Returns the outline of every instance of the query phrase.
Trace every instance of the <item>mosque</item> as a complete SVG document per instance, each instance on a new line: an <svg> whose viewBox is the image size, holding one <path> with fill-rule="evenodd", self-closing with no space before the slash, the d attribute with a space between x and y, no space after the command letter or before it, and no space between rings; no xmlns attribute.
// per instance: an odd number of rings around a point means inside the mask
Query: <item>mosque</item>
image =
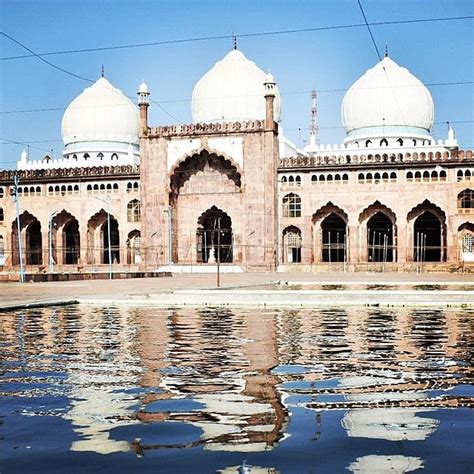
<svg viewBox="0 0 474 474"><path fill-rule="evenodd" d="M182 272L214 272L218 265L223 272L262 271L443 271L467 270L474 267L474 192L470 183L474 172L473 151L460 149L451 126L445 140L435 140L431 134L434 121L434 103L427 86L387 55L349 88L342 101L341 114L347 137L339 145L319 145L313 132L302 150L284 136L280 123L281 98L275 79L234 48L196 83L192 96L192 124L157 126L148 123L149 92L145 82L138 87L138 107L103 76L68 105L62 120L63 158L31 160L24 150L16 170L0 170L0 272L17 275L21 260L28 273L55 271L65 273L112 271L137 272L162 270Z"/></svg>

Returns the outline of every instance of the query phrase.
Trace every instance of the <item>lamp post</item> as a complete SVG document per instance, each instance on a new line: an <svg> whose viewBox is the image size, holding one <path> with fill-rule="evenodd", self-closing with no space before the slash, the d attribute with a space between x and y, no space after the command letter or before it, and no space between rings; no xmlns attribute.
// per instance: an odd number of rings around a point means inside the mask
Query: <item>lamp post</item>
<svg viewBox="0 0 474 474"><path fill-rule="evenodd" d="M53 273L54 268L53 257L52 236L53 218L57 213L57 211L51 211L49 215L49 269L50 273Z"/></svg>
<svg viewBox="0 0 474 474"><path fill-rule="evenodd" d="M102 199L98 197L96 197L96 199L106 204L107 219L108 225L108 249L109 271L109 279L112 280L112 261L111 240L110 219L110 215L111 197L109 196L108 195L106 199Z"/></svg>
<svg viewBox="0 0 474 474"><path fill-rule="evenodd" d="M20 215L20 211L18 189L19 179L18 175L14 175L14 184L11 190L11 195L16 205L16 210L17 232L18 239L19 261L19 268L20 268L19 272L20 282L25 282L25 273L23 263L23 256L21 234Z"/></svg>
<svg viewBox="0 0 474 474"><path fill-rule="evenodd" d="M169 271L171 271L172 261L172 207L168 205L168 208L164 210L168 217L168 259Z"/></svg>

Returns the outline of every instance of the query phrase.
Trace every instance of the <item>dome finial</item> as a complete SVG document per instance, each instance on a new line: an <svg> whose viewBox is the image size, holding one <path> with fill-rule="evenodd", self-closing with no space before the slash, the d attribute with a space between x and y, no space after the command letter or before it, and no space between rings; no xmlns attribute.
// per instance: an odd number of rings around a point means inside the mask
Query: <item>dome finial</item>
<svg viewBox="0 0 474 474"><path fill-rule="evenodd" d="M385 57L389 57L388 48L388 44L386 41L385 46Z"/></svg>
<svg viewBox="0 0 474 474"><path fill-rule="evenodd" d="M101 77L104 78L105 74L104 65L102 65L101 70Z"/></svg>
<svg viewBox="0 0 474 474"><path fill-rule="evenodd" d="M233 40L233 49L236 50L237 48L237 37L234 33L232 36Z"/></svg>

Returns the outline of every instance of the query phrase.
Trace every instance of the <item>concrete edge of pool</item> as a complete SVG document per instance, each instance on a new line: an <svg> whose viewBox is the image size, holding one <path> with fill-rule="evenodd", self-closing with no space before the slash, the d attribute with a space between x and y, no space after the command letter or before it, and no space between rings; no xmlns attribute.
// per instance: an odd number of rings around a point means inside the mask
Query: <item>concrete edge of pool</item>
<svg viewBox="0 0 474 474"><path fill-rule="evenodd" d="M345 306L420 307L474 307L474 291L460 290L445 290L441 291L427 290L402 290L398 289L380 290L337 290L329 289L323 290L287 289L283 290L269 289L253 289L248 288L206 289L177 289L169 291L153 293L129 294L84 295L66 299L56 298L29 300L29 301L0 303L0 312L15 310L75 304L100 305L108 306L113 305L170 307L197 306L256 307L276 307L299 308Z"/></svg>

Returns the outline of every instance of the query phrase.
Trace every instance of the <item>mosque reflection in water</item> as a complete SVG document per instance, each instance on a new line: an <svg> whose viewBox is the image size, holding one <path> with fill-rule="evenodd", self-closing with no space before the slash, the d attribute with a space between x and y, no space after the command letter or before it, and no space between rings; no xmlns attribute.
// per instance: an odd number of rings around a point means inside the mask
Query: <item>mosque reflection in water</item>
<svg viewBox="0 0 474 474"><path fill-rule="evenodd" d="M377 309L260 310L192 309L102 308L80 306L11 312L0 319L4 356L2 381L13 408L2 416L28 425L28 416L58 416L70 424L70 433L57 434L71 440L69 449L78 455L82 452L105 454L127 453L127 457L142 458L179 449L206 452L234 453L221 465L208 464L220 472L285 472L280 456L295 456L309 468L317 452L322 457L328 448L333 451L333 466L346 456L344 467L354 472L410 472L424 467L431 454L423 455L423 444L416 450L410 449L410 442L427 442L440 427L440 411L455 412L471 405L472 387L468 385L469 355L472 351L472 312L467 310ZM69 402L63 406L39 411L32 399L66 397ZM7 435L15 439L15 428ZM364 445L357 444L356 439L364 439Z"/></svg>

